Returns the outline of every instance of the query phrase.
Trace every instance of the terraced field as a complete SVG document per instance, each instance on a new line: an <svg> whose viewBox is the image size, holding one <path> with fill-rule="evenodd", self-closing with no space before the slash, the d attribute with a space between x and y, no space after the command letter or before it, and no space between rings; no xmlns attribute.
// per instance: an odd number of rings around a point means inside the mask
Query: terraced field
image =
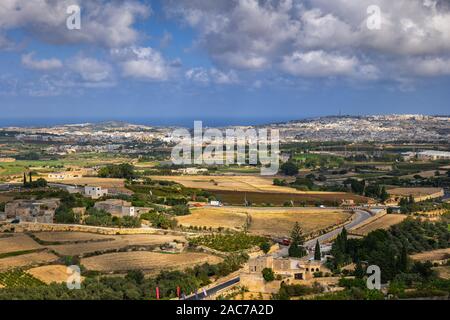
<svg viewBox="0 0 450 320"><path fill-rule="evenodd" d="M30 269L26 271L30 275L46 284L50 284L54 282L57 283L62 283L67 281L69 275L67 272L67 266L63 265L45 265L47 266L42 266Z"/></svg>
<svg viewBox="0 0 450 320"><path fill-rule="evenodd" d="M38 233L34 233L34 236L43 241L48 242L62 242L62 243L66 242L89 241L93 241L106 240L104 241L110 240L115 238L107 235L102 235L98 234L81 232L40 232Z"/></svg>
<svg viewBox="0 0 450 320"><path fill-rule="evenodd" d="M108 236L106 237L114 239L110 241L93 242L74 244L51 245L46 246L61 255L68 255L72 256L77 255L85 255L89 253L113 250L118 250L130 246L154 246L163 244L168 242L179 241L184 242L185 238L180 236L164 235L119 235L115 236ZM72 240L75 237L69 236ZM59 239L62 239L61 234Z"/></svg>
<svg viewBox="0 0 450 320"><path fill-rule="evenodd" d="M190 253L170 254L151 252L120 252L85 258L83 258L81 262L88 270L92 270L104 272L117 272L140 269L146 272L156 272L162 270L171 270L175 269L179 270L196 265L205 263L216 264L222 262L221 258L209 254L201 253Z"/></svg>
<svg viewBox="0 0 450 320"><path fill-rule="evenodd" d="M7 237L0 238L0 254L15 252L21 251L25 251L39 249L44 248L28 236L24 234L14 234Z"/></svg>
<svg viewBox="0 0 450 320"><path fill-rule="evenodd" d="M59 258L57 256L49 252L45 251L40 251L42 252L38 252L26 254L0 259L0 271L5 271L10 269L19 268L44 264L50 263L55 261Z"/></svg>

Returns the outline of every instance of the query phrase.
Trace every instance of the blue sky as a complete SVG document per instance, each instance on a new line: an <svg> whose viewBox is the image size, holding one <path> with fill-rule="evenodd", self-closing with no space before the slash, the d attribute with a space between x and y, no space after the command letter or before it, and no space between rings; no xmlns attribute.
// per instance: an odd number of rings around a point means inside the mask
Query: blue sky
<svg viewBox="0 0 450 320"><path fill-rule="evenodd" d="M56 7L48 0L4 0L0 14L0 122L54 119L85 120L132 119L170 123L188 119L227 119L232 122L275 121L322 115L404 113L450 114L450 9L445 1L399 0L394 7L388 0L362 0L352 4L344 0L329 1L321 0L232 0L226 1L188 0L146 1L124 0L113 1L93 0L58 1ZM77 4L81 9L81 30L67 30L67 6ZM369 11L370 5L376 5L380 12ZM375 21L375 29L368 26Z"/></svg>

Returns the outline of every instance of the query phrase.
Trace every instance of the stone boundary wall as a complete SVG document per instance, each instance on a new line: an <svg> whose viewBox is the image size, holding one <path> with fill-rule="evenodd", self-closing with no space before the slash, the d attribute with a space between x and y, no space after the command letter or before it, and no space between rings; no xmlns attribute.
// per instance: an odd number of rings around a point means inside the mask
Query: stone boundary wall
<svg viewBox="0 0 450 320"><path fill-rule="evenodd" d="M186 235L186 233L170 230L166 230L150 228L114 228L79 225L56 224L34 223L21 222L23 223L15 224L7 223L0 225L0 232L6 232L9 230L15 230L12 232L80 232L93 233L105 235L135 235L139 234L160 235Z"/></svg>

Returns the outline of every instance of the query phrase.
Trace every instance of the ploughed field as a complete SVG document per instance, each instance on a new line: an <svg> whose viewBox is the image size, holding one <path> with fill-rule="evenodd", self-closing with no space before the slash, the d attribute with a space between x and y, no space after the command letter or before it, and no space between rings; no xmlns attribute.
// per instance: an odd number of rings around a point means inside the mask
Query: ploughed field
<svg viewBox="0 0 450 320"><path fill-rule="evenodd" d="M316 208L276 208L222 207L215 208L211 207L191 209L192 215L176 217L178 223L184 226L211 227L215 229L221 227L236 230L243 230L244 226L248 224L248 231L253 234L277 237L280 236L288 236L295 222L299 223L305 233L311 233L343 223L349 219L351 215L350 212L338 209Z"/></svg>
<svg viewBox="0 0 450 320"><path fill-rule="evenodd" d="M180 270L191 266L205 263L214 264L220 263L222 259L216 256L204 253L196 253L192 252L180 253L136 252L122 252L118 253L111 253L93 257L83 258L81 262L88 270L93 270L103 272L119 272L129 270L142 270L148 273L157 272L163 270Z"/></svg>
<svg viewBox="0 0 450 320"><path fill-rule="evenodd" d="M225 204L234 205L243 205L246 201L256 205L260 205L269 204L279 206L283 205L287 202L293 202L296 207L304 204L308 205L321 204L323 203L330 206L334 206L341 203L344 200L352 200L357 204L367 203L368 199L364 197L349 193L316 193L312 192L304 193L290 193L268 192L250 192L213 190L208 190L215 195L218 200Z"/></svg>

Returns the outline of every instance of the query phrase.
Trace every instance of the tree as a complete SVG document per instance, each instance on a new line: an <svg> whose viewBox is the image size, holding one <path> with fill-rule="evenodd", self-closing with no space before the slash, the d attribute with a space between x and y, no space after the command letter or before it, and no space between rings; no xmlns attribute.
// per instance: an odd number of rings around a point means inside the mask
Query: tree
<svg viewBox="0 0 450 320"><path fill-rule="evenodd" d="M289 161L281 165L281 169L282 173L289 176L293 176L299 173L299 169L297 165L293 162L291 161Z"/></svg>
<svg viewBox="0 0 450 320"><path fill-rule="evenodd" d="M405 246L402 246L400 255L398 261L398 267L399 271L406 273L408 269L408 255L407 250Z"/></svg>
<svg viewBox="0 0 450 320"><path fill-rule="evenodd" d="M290 257L295 257L300 258L306 255L306 251L303 246L304 241L304 237L302 231L302 230L298 222L296 222L291 232L291 241L292 241L288 251Z"/></svg>
<svg viewBox="0 0 450 320"><path fill-rule="evenodd" d="M321 260L321 253L319 241L317 239L314 252L314 260L319 261Z"/></svg>
<svg viewBox="0 0 450 320"><path fill-rule="evenodd" d="M30 183L34 182L32 180L32 173L30 170L29 175L29 183Z"/></svg>
<svg viewBox="0 0 450 320"><path fill-rule="evenodd" d="M263 277L266 282L270 282L275 280L275 276L273 270L270 268L264 268L262 271L262 273Z"/></svg>
<svg viewBox="0 0 450 320"><path fill-rule="evenodd" d="M292 242L297 242L299 245L303 245L304 241L303 233L301 228L298 222L296 222L291 232L291 238Z"/></svg>
<svg viewBox="0 0 450 320"><path fill-rule="evenodd" d="M260 244L260 248L266 255L270 250L271 246L270 245L267 241L265 241Z"/></svg>
<svg viewBox="0 0 450 320"><path fill-rule="evenodd" d="M23 176L23 184L24 186L27 185L27 181L26 174L24 171Z"/></svg>
<svg viewBox="0 0 450 320"><path fill-rule="evenodd" d="M364 270L362 265L361 262L358 262L356 265L354 272L354 276L358 279L363 279L365 275L365 270Z"/></svg>
<svg viewBox="0 0 450 320"><path fill-rule="evenodd" d="M140 285L141 284L144 282L145 276L144 278L144 273L140 270L130 270L125 277L127 280L131 280Z"/></svg>

